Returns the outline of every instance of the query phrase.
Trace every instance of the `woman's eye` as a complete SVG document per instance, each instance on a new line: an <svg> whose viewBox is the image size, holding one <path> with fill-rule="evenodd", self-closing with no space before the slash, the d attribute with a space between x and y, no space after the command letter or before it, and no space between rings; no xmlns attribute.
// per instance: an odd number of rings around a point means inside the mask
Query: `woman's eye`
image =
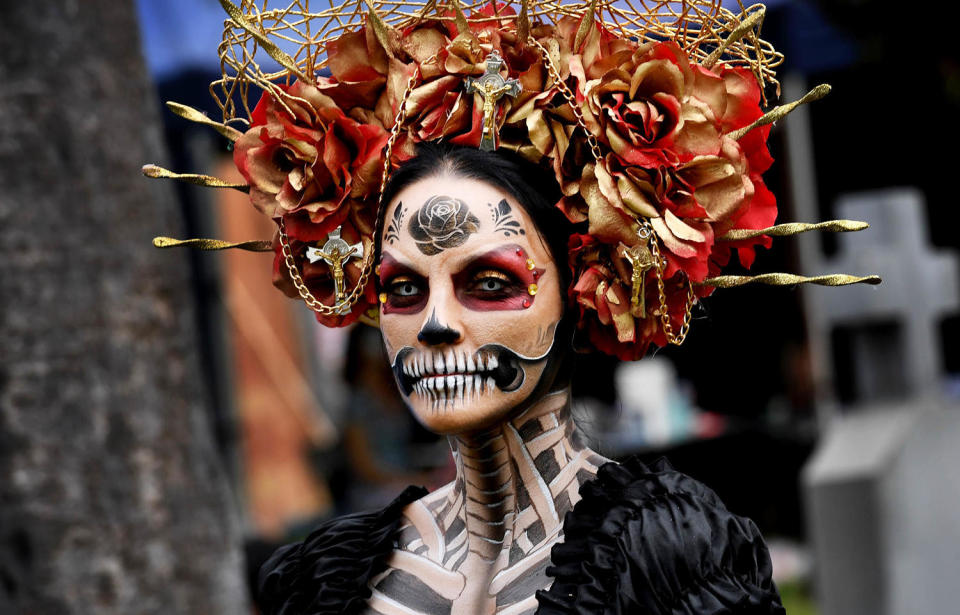
<svg viewBox="0 0 960 615"><path fill-rule="evenodd" d="M478 286L479 290L487 292L493 292L502 290L505 286L505 283L501 280L496 278L488 277L479 281Z"/></svg>
<svg viewBox="0 0 960 615"><path fill-rule="evenodd" d="M489 270L480 272L472 278L469 290L475 293L483 295L488 294L501 294L509 290L513 281L510 276L498 271Z"/></svg>
<svg viewBox="0 0 960 615"><path fill-rule="evenodd" d="M393 286L393 293L398 296L407 297L418 294L419 288L411 282L404 282Z"/></svg>
<svg viewBox="0 0 960 615"><path fill-rule="evenodd" d="M390 295L400 298L408 298L417 296L421 294L421 287L416 281L408 278L401 278L393 281L387 285L387 289Z"/></svg>
<svg viewBox="0 0 960 615"><path fill-rule="evenodd" d="M429 285L425 278L410 274L412 275L399 275L381 280L383 295L380 300L384 303L383 307L387 312L394 311L401 313L414 313L422 308L429 295Z"/></svg>

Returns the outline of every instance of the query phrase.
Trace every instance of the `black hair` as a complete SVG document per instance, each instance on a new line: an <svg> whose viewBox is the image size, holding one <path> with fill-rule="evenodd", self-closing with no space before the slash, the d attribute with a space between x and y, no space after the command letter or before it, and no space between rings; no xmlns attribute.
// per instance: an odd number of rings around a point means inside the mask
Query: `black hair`
<svg viewBox="0 0 960 615"><path fill-rule="evenodd" d="M417 145L416 155L393 172L385 188L375 240L378 255L385 211L393 197L407 186L423 178L444 173L459 177L479 180L500 188L515 198L531 218L544 239L561 275L561 289L566 289L571 282L568 262L568 241L575 227L555 205L563 195L552 170L536 164L509 150L484 151L474 147L460 146L444 142L424 142Z"/></svg>

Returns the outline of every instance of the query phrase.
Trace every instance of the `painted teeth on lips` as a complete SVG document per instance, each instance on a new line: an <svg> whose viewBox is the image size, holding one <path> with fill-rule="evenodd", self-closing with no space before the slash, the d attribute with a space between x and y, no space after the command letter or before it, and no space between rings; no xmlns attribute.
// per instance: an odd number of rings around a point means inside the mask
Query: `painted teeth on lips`
<svg viewBox="0 0 960 615"><path fill-rule="evenodd" d="M412 385L412 390L422 396L429 397L434 400L451 398L455 396L459 399L466 397L468 399L474 394L490 393L496 386L494 378L490 376L485 377L479 374L469 375L457 374L455 375L446 375L428 376L420 379Z"/></svg>
<svg viewBox="0 0 960 615"><path fill-rule="evenodd" d="M402 369L404 374L409 378L416 380L430 379L431 377L443 375L470 375L481 374L495 370L499 364L497 357L489 353L467 353L450 350L445 354L441 352L435 353L419 353L407 359L404 363Z"/></svg>

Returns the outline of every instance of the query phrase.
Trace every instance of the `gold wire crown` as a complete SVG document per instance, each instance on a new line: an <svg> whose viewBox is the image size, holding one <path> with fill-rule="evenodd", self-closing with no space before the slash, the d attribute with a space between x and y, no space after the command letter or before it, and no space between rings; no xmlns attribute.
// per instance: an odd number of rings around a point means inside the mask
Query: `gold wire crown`
<svg viewBox="0 0 960 615"><path fill-rule="evenodd" d="M651 192L659 180L683 185L683 165L709 164L691 172L705 178L716 169L748 184L750 197L738 196L741 217L751 207L754 191L766 190L760 176L772 160L766 153L766 135L744 139L750 131L784 117L798 105L822 98L831 88L820 84L799 100L762 112L768 89L780 94L774 71L784 57L759 35L766 7L757 4L733 13L713 0L665 0L519 1L519 9L506 2L348 0L318 11L302 0L274 8L267 2L219 0L228 14L219 51L222 75L209 88L223 115L220 123L187 106L167 103L180 117L211 126L239 146L234 160L240 165L255 144L287 138L264 128L265 114L280 113L294 123L304 118L316 129L316 104L347 122L375 122L380 145L374 154L383 160L378 194L369 170L357 194L376 220L393 160L391 152L404 127L412 91L458 69L427 68L441 51L419 58L410 43L422 25L447 40L440 49L470 57L470 67L462 76L467 96L485 54L488 73L497 74L503 63L497 47L502 43L532 52L548 77L534 86L551 115L531 116L531 104L512 117L511 146L517 147L516 126L522 127L534 161L549 157L566 196L557 206L591 226L587 234L571 237L571 263L577 282L569 291L581 307L581 320L596 348L626 358L641 357L648 344L681 344L689 330L692 305L715 289L754 283L777 285L880 283L879 277L838 274L813 277L776 273L746 276L716 275L726 260L713 260L715 245L728 259L731 249L746 250L752 262L754 246L775 238L815 230L842 232L865 229L866 223L841 220L812 224L773 224L776 208L772 194L762 197L766 213L745 223L713 199L714 215L699 205L695 176L681 206ZM724 152L678 153L671 148L670 159L649 153L650 148L666 151L677 144L639 147L600 129L602 111L579 108L588 96L595 108L605 86L624 93L621 67L594 77L584 88L583 74L560 74L557 45L576 55L586 48L598 49L603 36L618 41L621 49L609 57L622 58L624 44L636 63L646 49L665 49L673 60L705 72L704 83L722 81L725 100L736 99L737 119L706 119L691 102L692 123L713 122L713 144ZM359 222L354 222L354 247L341 240L341 228L310 218L328 237L323 249L308 245L318 239L315 227L308 238L287 236L286 214L263 202L264 189L250 173L243 171L251 185L228 183L210 176L176 173L148 164L144 174L252 193L254 204L278 220L278 242L154 239L156 247L192 246L204 249L274 250L289 279L291 296L298 294L323 322L337 326L358 317L376 321L377 309L369 294L374 259L369 228L358 240ZM354 71L355 64L376 74L359 80L393 96L386 109L340 107L317 90L339 82L322 74ZM304 259L326 262L336 283L334 304L319 301L301 271ZM387 56L381 71L350 46L364 41ZM346 292L344 263L352 254L361 259L352 291ZM588 145L578 163L563 163L575 134ZM496 131L493 104L478 92L484 103L484 135ZM699 242L698 260L699 272L693 274L685 241ZM455 130L417 139L463 138ZM647 280L655 282L650 310L645 301ZM555 126L535 136L530 122ZM327 251L337 241L350 251ZM260 115L250 105L251 85ZM495 147L496 137L476 145ZM407 83L393 83L393 90L383 84L393 78ZM275 164L259 153L258 164ZM724 190L736 195L739 188L725 184ZM298 186L306 175L294 170ZM334 208L347 215L343 201ZM706 183L705 200L713 187ZM487 48L481 52L478 34Z"/></svg>
<svg viewBox="0 0 960 615"><path fill-rule="evenodd" d="M437 2L409 0L348 0L321 10L311 9L310 0L296 0L276 9L267 1L242 0L237 6L227 0L219 0L231 18L226 20L219 49L222 77L211 84L211 93L222 111L224 123L236 120L246 123L250 115L250 85L283 97L277 81L297 78L311 84L327 64L326 45L344 34L359 29L369 20L382 40L391 36L384 25L396 32L425 21L480 24L516 22L519 33L537 23L557 23L561 18L590 16L620 38L641 42L670 40L676 43L693 60L708 69L722 58L726 65L748 68L755 76L765 98L765 85L772 85L779 96L779 86L774 69L783 62L783 56L759 36L766 7L757 3L736 14L710 0L563 0L521 1L519 13L491 0ZM261 49L282 66L279 70L265 69L257 55ZM481 14L485 7L492 8L493 16Z"/></svg>

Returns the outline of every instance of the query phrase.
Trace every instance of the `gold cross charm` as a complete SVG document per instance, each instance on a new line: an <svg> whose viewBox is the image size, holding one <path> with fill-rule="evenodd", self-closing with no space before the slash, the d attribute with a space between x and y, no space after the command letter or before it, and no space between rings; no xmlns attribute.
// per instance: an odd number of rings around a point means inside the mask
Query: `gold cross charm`
<svg viewBox="0 0 960 615"><path fill-rule="evenodd" d="M498 51L494 49L486 59L486 73L477 79L468 76L466 87L467 93L479 93L483 99L483 111L484 117L480 150L493 151L497 149L496 118L496 102L505 95L516 97L522 90L519 81L515 79L504 79L499 73L504 62Z"/></svg>
<svg viewBox="0 0 960 615"><path fill-rule="evenodd" d="M352 246L340 237L341 228L331 231L323 248L309 247L306 252L307 259L312 263L322 260L329 265L334 281L337 305L339 306L339 314L346 314L350 312L350 306L342 302L346 295L344 265L351 257L362 258L363 254L363 246L361 242Z"/></svg>
<svg viewBox="0 0 960 615"><path fill-rule="evenodd" d="M645 297L645 282L646 272L655 266L654 258L645 240L641 239L641 243L633 247L624 250L623 255L630 262L632 269L631 286L632 284L631 312L636 318L646 318Z"/></svg>

